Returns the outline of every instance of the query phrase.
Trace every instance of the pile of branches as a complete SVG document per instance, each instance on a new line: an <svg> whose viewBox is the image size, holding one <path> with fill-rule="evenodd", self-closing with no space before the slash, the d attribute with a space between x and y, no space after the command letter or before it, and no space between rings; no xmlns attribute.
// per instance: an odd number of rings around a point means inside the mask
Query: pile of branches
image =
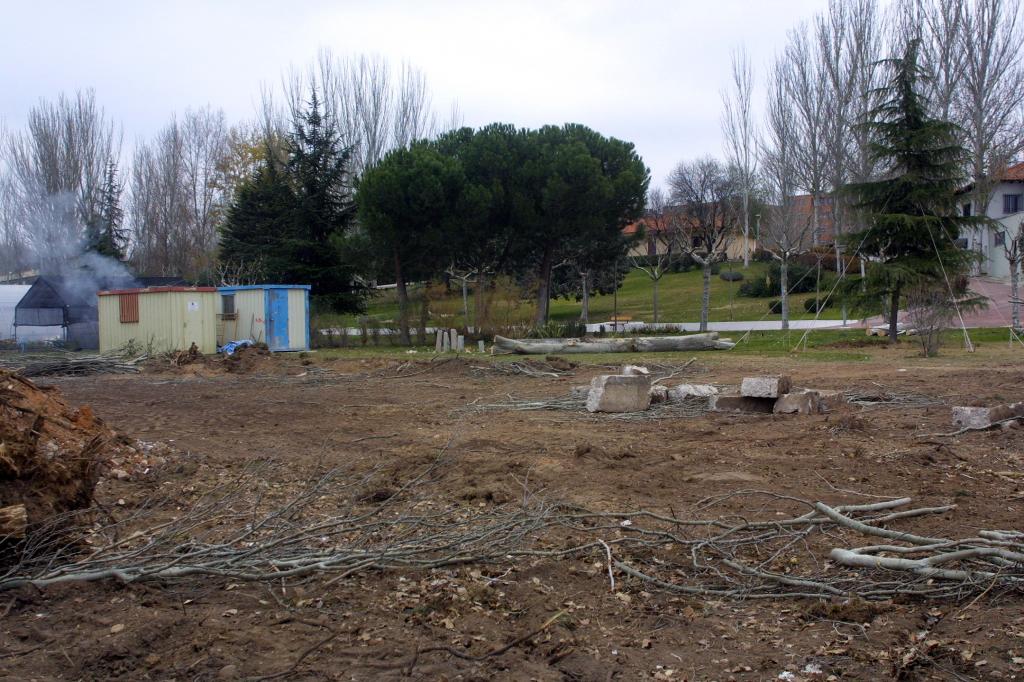
<svg viewBox="0 0 1024 682"><path fill-rule="evenodd" d="M653 403L645 410L638 412L616 413L591 413L586 409L587 397L583 395L574 395L545 398L517 398L509 394L506 401L495 403L472 403L463 409L472 412L511 411L538 411L545 410L570 412L591 417L595 419L611 419L625 421L642 421L675 418L693 418L702 416L709 411L708 399L697 397L690 398L680 401Z"/></svg>
<svg viewBox="0 0 1024 682"><path fill-rule="evenodd" d="M495 362L484 366L476 365L470 367L475 374L496 374L510 376L521 375L536 378L559 378L565 376L572 376L575 365L568 366L566 362L526 361L515 361L511 362Z"/></svg>
<svg viewBox="0 0 1024 682"><path fill-rule="evenodd" d="M140 371L140 364L147 359L147 355L133 356L118 352L104 354L56 353L24 354L0 357L0 367L14 371L26 377L81 376L100 374L134 373Z"/></svg>
<svg viewBox="0 0 1024 682"><path fill-rule="evenodd" d="M898 391L873 382L877 388L871 389L858 389L845 392L844 395L849 403L869 408L874 407L887 407L920 408L944 404L943 400L930 395L912 392Z"/></svg>
<svg viewBox="0 0 1024 682"><path fill-rule="evenodd" d="M87 538L74 541L41 527L20 544L18 559L0 573L0 590L94 580L170 583L214 578L284 585L320 578L336 583L370 571L423 570L469 564L512 564L519 560L581 558L606 562L609 588L658 590L736 600L792 597L889 599L898 595L959 600L995 588L1018 591L1024 586L1024 534L1013 531L982 531L963 539L900 530L910 519L949 513L955 506L908 508L909 497L861 504L830 504L750 489L698 503L685 515L647 511L598 512L542 499L525 490L519 503L486 509L438 503L430 482L433 465L394 492L367 494L375 489L374 474L345 477L334 470L304 484L288 499L270 499L276 488L267 482L285 474L285 468L263 463L214 488L184 508L177 499L152 500L125 519L94 524Z"/></svg>

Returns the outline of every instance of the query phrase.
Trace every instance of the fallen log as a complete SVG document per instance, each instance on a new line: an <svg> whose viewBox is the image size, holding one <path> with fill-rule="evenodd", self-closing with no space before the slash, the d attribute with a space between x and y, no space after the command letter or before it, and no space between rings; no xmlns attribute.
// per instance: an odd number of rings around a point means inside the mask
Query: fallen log
<svg viewBox="0 0 1024 682"><path fill-rule="evenodd" d="M11 538L18 539L24 538L27 525L27 513L24 503L0 508L0 539L7 539Z"/></svg>
<svg viewBox="0 0 1024 682"><path fill-rule="evenodd" d="M651 337L643 337L619 339L580 339L576 338L556 339L510 339L500 336L494 336L494 353L514 354L592 353L645 352L659 352L731 349L734 344L726 339L719 340L717 331L685 336Z"/></svg>

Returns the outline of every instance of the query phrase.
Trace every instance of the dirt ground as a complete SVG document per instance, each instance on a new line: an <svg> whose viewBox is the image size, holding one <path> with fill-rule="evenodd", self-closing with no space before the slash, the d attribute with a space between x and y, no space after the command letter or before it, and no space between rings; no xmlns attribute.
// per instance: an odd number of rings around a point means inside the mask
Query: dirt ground
<svg viewBox="0 0 1024 682"><path fill-rule="evenodd" d="M444 450L446 459L425 484L432 504L476 510L517 502L525 492L599 511L642 509L684 516L709 498L751 488L835 504L864 501L864 495L913 497L915 506L958 505L949 513L894 523L895 528L969 535L980 529L1020 529L1023 504L1022 431L994 430L941 439L927 436L951 430L949 405L1024 400L1024 356L999 347L923 360L908 347L860 349L871 361L828 362L790 357L759 358L723 352L700 354L687 379L729 385L748 375L787 372L797 385L843 390L893 390L936 397L943 405L860 409L816 416L724 415L642 421L618 420L575 412L471 409L515 397L557 397L607 369L585 365L560 378L511 376L488 369L491 360L471 357L430 365L422 359L260 356L231 369L215 364L152 368L144 374L53 379L71 405L85 405L123 435L171 448L164 465L131 480L102 479L96 500L112 517L125 517L159 492L183 504L259 459L278 461L270 487L287 489L333 466L356 477L379 471L386 485L399 486ZM165 584L92 582L0 593L0 678L15 680L417 679L470 680L725 680L1016 679L1024 674L1024 598L1001 587L962 599L857 601L711 599L666 592L620 573L613 593L603 554L528 559L439 569L359 573L337 582L325 575L293 587L202 578ZM722 506L723 513L758 514L738 501Z"/></svg>

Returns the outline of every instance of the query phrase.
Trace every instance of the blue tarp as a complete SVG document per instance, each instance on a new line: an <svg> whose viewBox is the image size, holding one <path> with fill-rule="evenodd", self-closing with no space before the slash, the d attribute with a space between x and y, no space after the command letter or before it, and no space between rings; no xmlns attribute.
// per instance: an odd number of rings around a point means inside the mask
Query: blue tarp
<svg viewBox="0 0 1024 682"><path fill-rule="evenodd" d="M238 340L226 343L221 347L220 351L226 355L232 355L237 350L246 347L255 345L255 341L248 339Z"/></svg>

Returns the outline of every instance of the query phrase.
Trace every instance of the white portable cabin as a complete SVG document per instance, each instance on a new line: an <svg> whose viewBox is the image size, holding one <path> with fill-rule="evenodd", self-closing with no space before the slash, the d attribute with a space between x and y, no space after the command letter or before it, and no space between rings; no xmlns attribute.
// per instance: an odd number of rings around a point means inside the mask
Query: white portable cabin
<svg viewBox="0 0 1024 682"><path fill-rule="evenodd" d="M218 345L246 339L265 344L272 351L299 351L308 350L310 346L309 315L310 285L265 285L232 286L218 287L219 298L218 319Z"/></svg>

